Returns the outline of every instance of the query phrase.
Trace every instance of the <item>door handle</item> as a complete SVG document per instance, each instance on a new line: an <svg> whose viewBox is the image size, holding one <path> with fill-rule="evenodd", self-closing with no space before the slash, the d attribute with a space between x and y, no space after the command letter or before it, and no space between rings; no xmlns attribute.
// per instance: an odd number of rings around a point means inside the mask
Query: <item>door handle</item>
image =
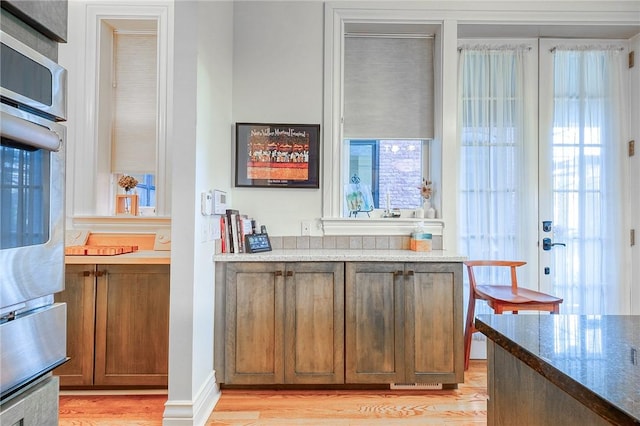
<svg viewBox="0 0 640 426"><path fill-rule="evenodd" d="M550 249L554 246L560 245L558 246L566 246L566 244L564 243L552 243L552 240L549 238L544 238L543 241L543 250L547 251L552 250Z"/></svg>

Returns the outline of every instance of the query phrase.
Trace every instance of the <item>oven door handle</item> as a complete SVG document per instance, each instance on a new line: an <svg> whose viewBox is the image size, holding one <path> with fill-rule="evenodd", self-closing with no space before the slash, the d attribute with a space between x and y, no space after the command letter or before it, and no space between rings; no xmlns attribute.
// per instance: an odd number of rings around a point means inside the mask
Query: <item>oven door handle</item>
<svg viewBox="0 0 640 426"><path fill-rule="evenodd" d="M0 123L0 134L4 137L8 138L38 149L45 149L51 151L59 151L61 144L61 138L57 133L47 128L12 115L2 112Z"/></svg>

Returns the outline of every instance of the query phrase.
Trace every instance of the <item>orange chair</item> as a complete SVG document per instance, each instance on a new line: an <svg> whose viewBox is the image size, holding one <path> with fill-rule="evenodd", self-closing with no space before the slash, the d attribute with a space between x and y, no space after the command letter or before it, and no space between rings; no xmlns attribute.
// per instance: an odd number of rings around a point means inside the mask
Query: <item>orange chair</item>
<svg viewBox="0 0 640 426"><path fill-rule="evenodd" d="M465 329L465 370L468 370L472 334L477 331L474 326L475 310L475 300L485 300L496 314L501 314L505 311L510 311L516 314L522 310L547 311L554 314L559 314L559 306L564 300L554 296L528 289L518 287L517 280L516 268L525 265L524 261L481 260L477 261L465 261L464 263L467 267L470 285L470 294ZM477 285L473 267L510 267L511 285Z"/></svg>

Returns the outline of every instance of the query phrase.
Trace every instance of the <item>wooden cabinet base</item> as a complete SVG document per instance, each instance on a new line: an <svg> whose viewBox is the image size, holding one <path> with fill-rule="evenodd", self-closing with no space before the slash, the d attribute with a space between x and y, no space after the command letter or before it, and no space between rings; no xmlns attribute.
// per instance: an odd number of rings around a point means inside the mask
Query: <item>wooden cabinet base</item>
<svg viewBox="0 0 640 426"><path fill-rule="evenodd" d="M55 296L57 302L67 302L67 354L70 358L69 362L54 370L54 374L60 376L61 387L65 389L96 388L106 389L127 388L166 388L168 383L169 278L169 265L66 265L66 290Z"/></svg>
<svg viewBox="0 0 640 426"><path fill-rule="evenodd" d="M441 383L445 388L454 388L463 381L462 296L462 263L328 262L220 262L216 264L216 293L214 354L217 382L226 386L313 386L318 389L333 385L354 388L365 385L389 389L389 384Z"/></svg>

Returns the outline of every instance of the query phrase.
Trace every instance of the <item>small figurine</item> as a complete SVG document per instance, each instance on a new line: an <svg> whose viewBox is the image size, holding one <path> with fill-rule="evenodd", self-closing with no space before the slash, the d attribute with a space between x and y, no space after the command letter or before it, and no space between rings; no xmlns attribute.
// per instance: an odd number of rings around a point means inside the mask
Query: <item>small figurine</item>
<svg viewBox="0 0 640 426"><path fill-rule="evenodd" d="M424 201L423 205L424 217L430 219L434 219L436 216L436 212L431 202L431 198L433 194L432 182L424 178L423 177L422 185L418 188L421 192L421 196L423 197Z"/></svg>

